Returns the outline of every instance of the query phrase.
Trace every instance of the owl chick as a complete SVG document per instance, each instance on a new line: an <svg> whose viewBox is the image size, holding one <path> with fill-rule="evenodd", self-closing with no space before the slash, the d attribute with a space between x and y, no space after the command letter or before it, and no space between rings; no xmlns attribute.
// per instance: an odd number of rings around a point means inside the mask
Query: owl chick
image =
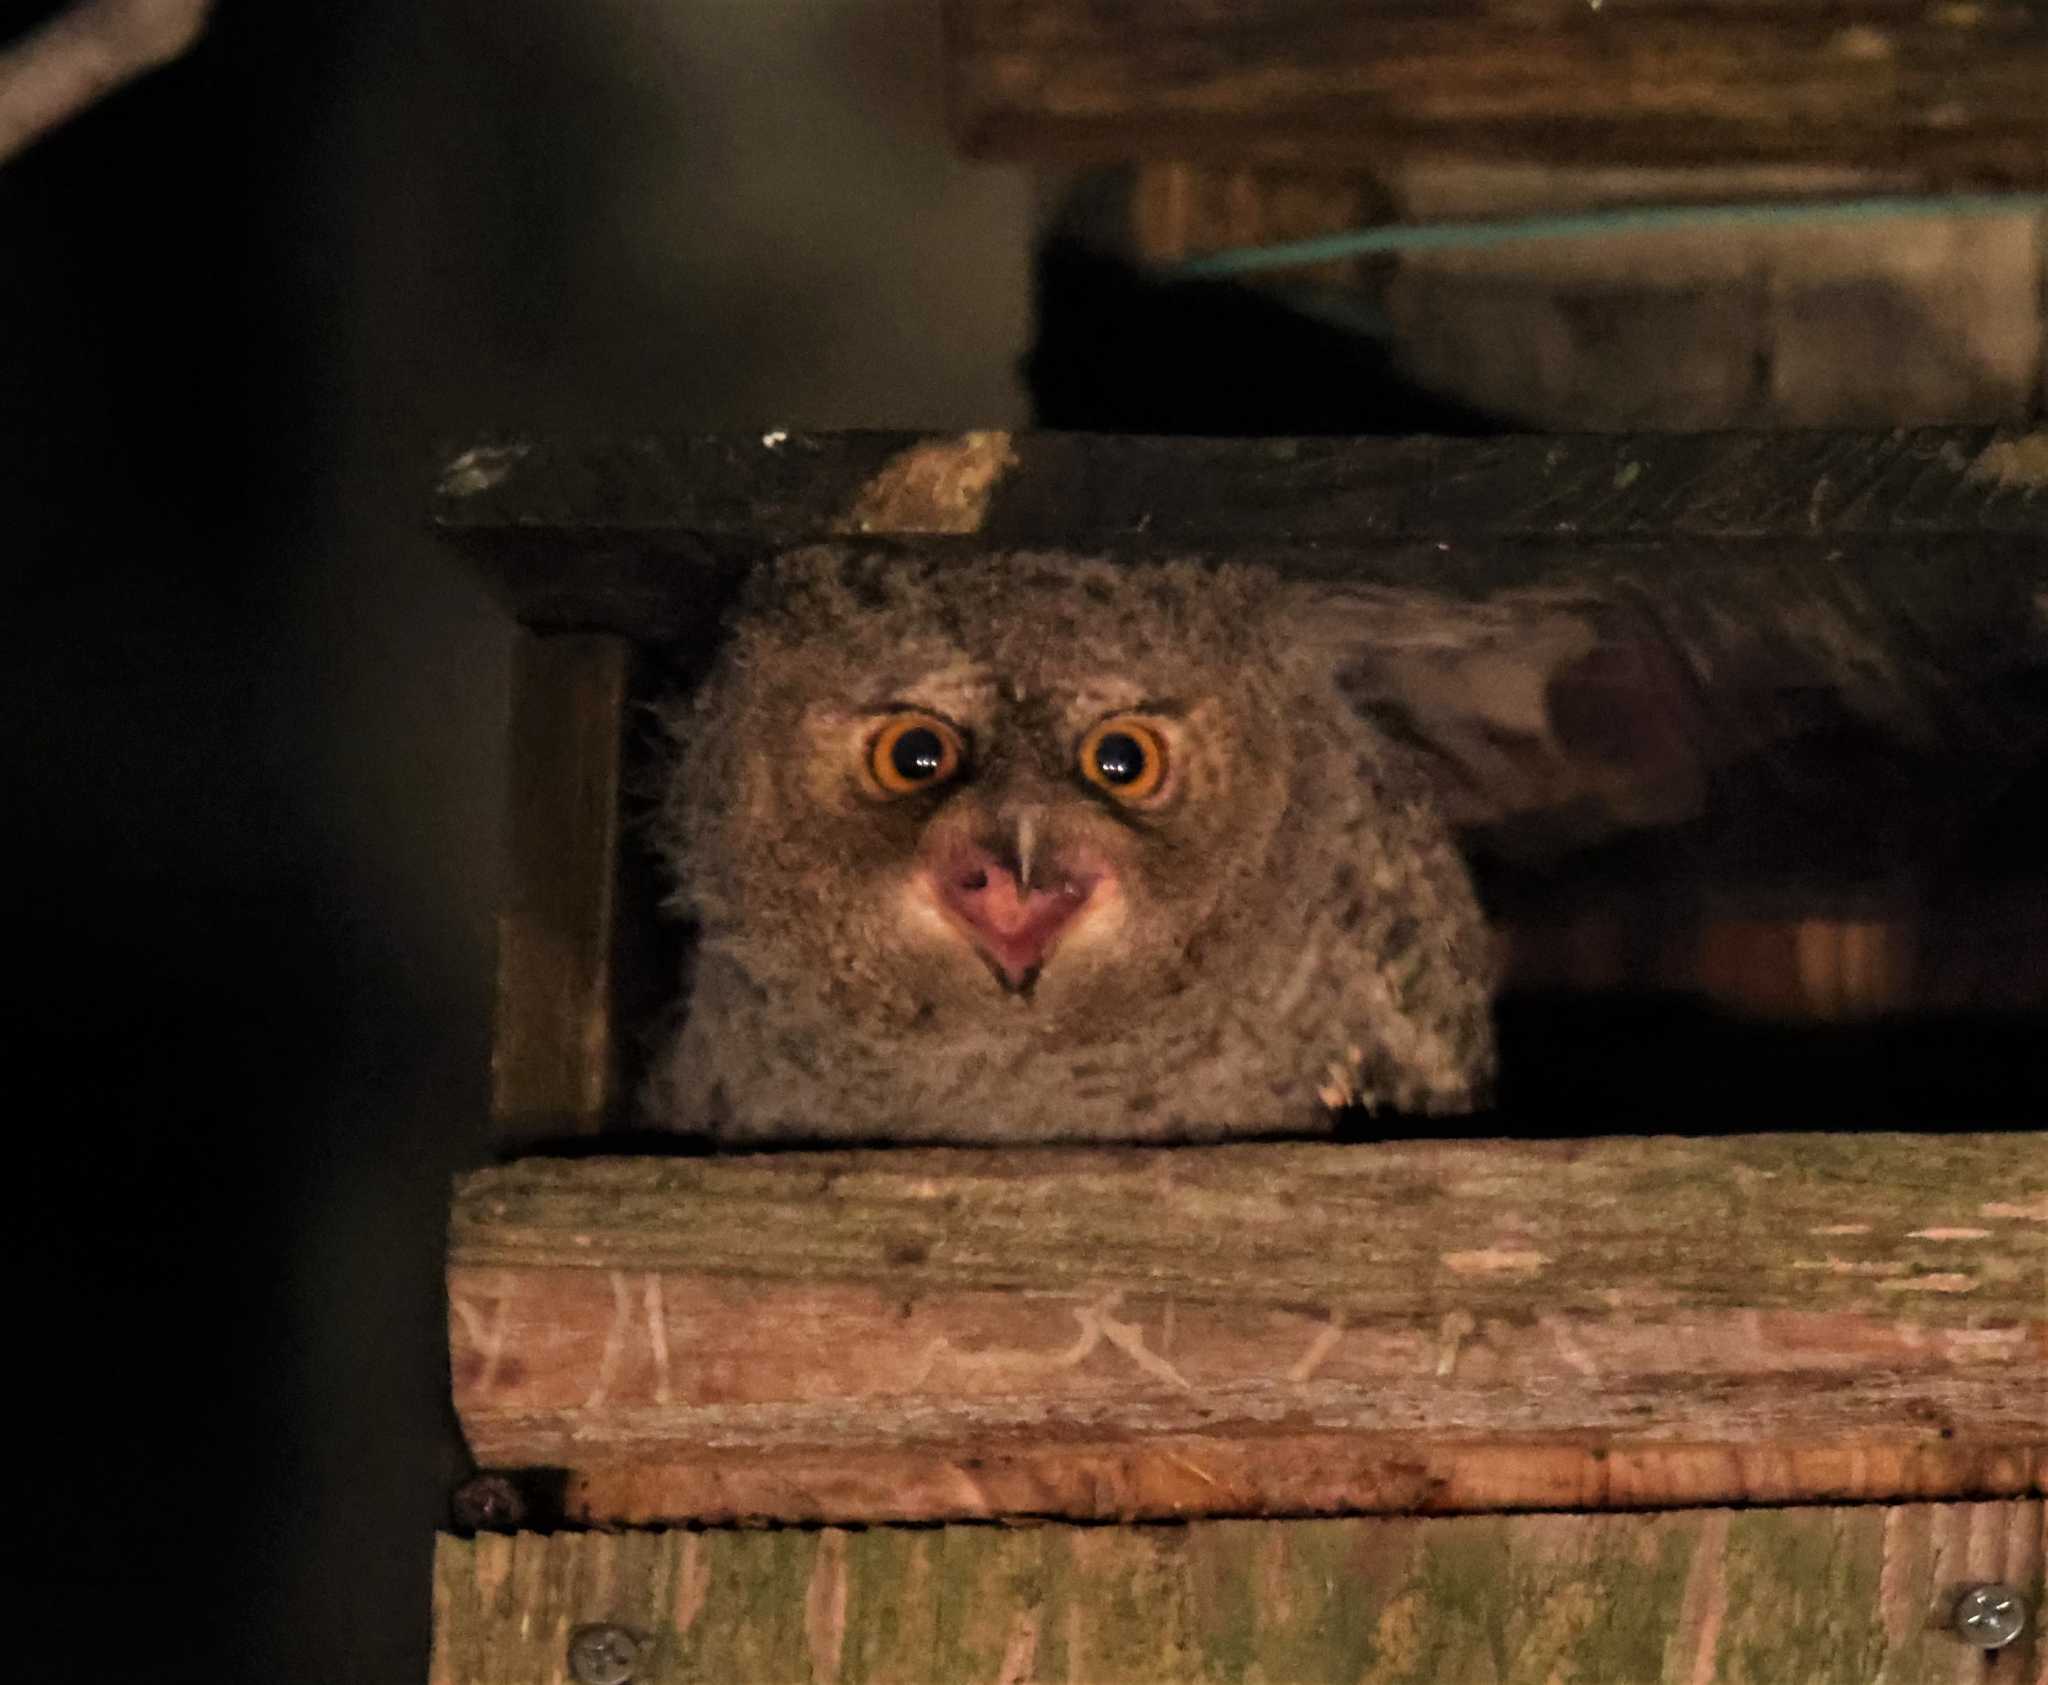
<svg viewBox="0 0 2048 1685"><path fill-rule="evenodd" d="M660 808L658 837L701 934L686 1014L649 1090L658 1122L732 1141L827 1138L905 1141L1188 1140L1319 1130L1347 1105L1436 1113L1474 1107L1492 1073L1491 945L1465 869L1420 781L1339 693L1315 591L1252 568L1116 564L1039 553L951 563L819 548L757 574L712 676L664 719L679 748Z"/></svg>

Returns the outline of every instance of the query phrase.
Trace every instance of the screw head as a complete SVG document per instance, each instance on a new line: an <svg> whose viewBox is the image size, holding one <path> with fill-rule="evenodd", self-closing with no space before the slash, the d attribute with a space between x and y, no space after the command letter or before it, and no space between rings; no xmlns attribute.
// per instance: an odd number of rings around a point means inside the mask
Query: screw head
<svg viewBox="0 0 2048 1685"><path fill-rule="evenodd" d="M2012 1586L2000 1584L1976 1586L1963 1594L1956 1607L1953 1624L1958 1635L1971 1645L1988 1650L2001 1648L2013 1642L2025 1629L2028 1611L2025 1601Z"/></svg>
<svg viewBox="0 0 2048 1685"><path fill-rule="evenodd" d="M504 1474L486 1472L474 1476L457 1487L451 1497L451 1509L456 1525L464 1531L514 1531L524 1522L526 1507L523 1496L514 1482Z"/></svg>
<svg viewBox="0 0 2048 1685"><path fill-rule="evenodd" d="M583 1626L571 1635L568 1657L570 1673L578 1685L628 1685L633 1678L640 1659L641 1644L629 1631L615 1624L601 1623Z"/></svg>

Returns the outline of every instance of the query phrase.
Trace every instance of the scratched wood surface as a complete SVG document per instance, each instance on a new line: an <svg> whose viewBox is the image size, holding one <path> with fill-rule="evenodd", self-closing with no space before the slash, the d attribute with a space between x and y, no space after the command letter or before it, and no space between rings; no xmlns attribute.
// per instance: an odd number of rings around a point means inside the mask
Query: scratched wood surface
<svg viewBox="0 0 2048 1685"><path fill-rule="evenodd" d="M1255 1680L1276 1685L2010 1685L2048 1680L2038 1621L2017 1643L1990 1655L1959 1642L1947 1628L1960 1589L1973 1583L2007 1582L2042 1607L2043 1505L2016 1502L1790 1510L1701 1510L1654 1515L1199 1523L1173 1527L675 1532L442 1537L435 1557L433 1685L563 1685L569 1635L585 1623L618 1623L639 1641L639 1685L831 1683L1152 1685Z"/></svg>
<svg viewBox="0 0 2048 1685"><path fill-rule="evenodd" d="M566 1470L570 1514L603 1521L955 1519L1020 1513L1084 1518L2033 1493L2048 1441L2048 1134L1721 1137L1242 1146L1164 1150L879 1151L708 1159L525 1160L461 1179L448 1261L455 1406L480 1464Z"/></svg>
<svg viewBox="0 0 2048 1685"><path fill-rule="evenodd" d="M970 151L996 157L1114 162L1175 157L1391 166L1419 161L1495 160L1622 166L1799 163L1911 170L1921 181L2013 185L2048 182L2048 37L2032 7L1991 4L1927 6L1915 0L1782 0L1770 5L1688 0L1482 0L1450 8L1376 0L1340 5L1283 0L1157 0L1136 12L1111 0L949 0L949 94L956 135Z"/></svg>

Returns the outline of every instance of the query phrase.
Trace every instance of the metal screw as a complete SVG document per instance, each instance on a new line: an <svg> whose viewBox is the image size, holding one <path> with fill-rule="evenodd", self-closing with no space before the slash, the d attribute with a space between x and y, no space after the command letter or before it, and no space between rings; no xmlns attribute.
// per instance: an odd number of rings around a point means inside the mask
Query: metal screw
<svg viewBox="0 0 2048 1685"><path fill-rule="evenodd" d="M640 1658L640 1643L632 1634L616 1624L603 1623L581 1627L571 1637L568 1656L570 1672L577 1685L630 1685Z"/></svg>
<svg viewBox="0 0 2048 1685"><path fill-rule="evenodd" d="M524 1499L515 1483L504 1474L487 1472L476 1475L457 1487L451 1497L451 1509L456 1525L465 1532L516 1530L525 1519L526 1507Z"/></svg>
<svg viewBox="0 0 2048 1685"><path fill-rule="evenodd" d="M2013 1642L2025 1629L2028 1613L2025 1601L2013 1587L2001 1584L1989 1584L1972 1588L1961 1597L1956 1608L1953 1624L1958 1635L1973 1646L1988 1650L2001 1648Z"/></svg>

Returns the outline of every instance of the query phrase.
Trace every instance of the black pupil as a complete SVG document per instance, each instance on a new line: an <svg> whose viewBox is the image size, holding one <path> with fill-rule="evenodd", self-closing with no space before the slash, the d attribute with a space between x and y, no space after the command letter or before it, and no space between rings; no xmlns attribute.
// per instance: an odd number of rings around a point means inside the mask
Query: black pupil
<svg viewBox="0 0 2048 1685"><path fill-rule="evenodd" d="M1109 733L1099 740L1095 752L1096 769L1109 784L1121 786L1133 783L1142 777L1146 769L1146 754L1141 744L1131 735L1124 733Z"/></svg>
<svg viewBox="0 0 2048 1685"><path fill-rule="evenodd" d="M890 749L890 761L896 773L907 782L922 782L935 777L943 767L945 759L945 746L936 731L921 727L906 731L897 738Z"/></svg>

